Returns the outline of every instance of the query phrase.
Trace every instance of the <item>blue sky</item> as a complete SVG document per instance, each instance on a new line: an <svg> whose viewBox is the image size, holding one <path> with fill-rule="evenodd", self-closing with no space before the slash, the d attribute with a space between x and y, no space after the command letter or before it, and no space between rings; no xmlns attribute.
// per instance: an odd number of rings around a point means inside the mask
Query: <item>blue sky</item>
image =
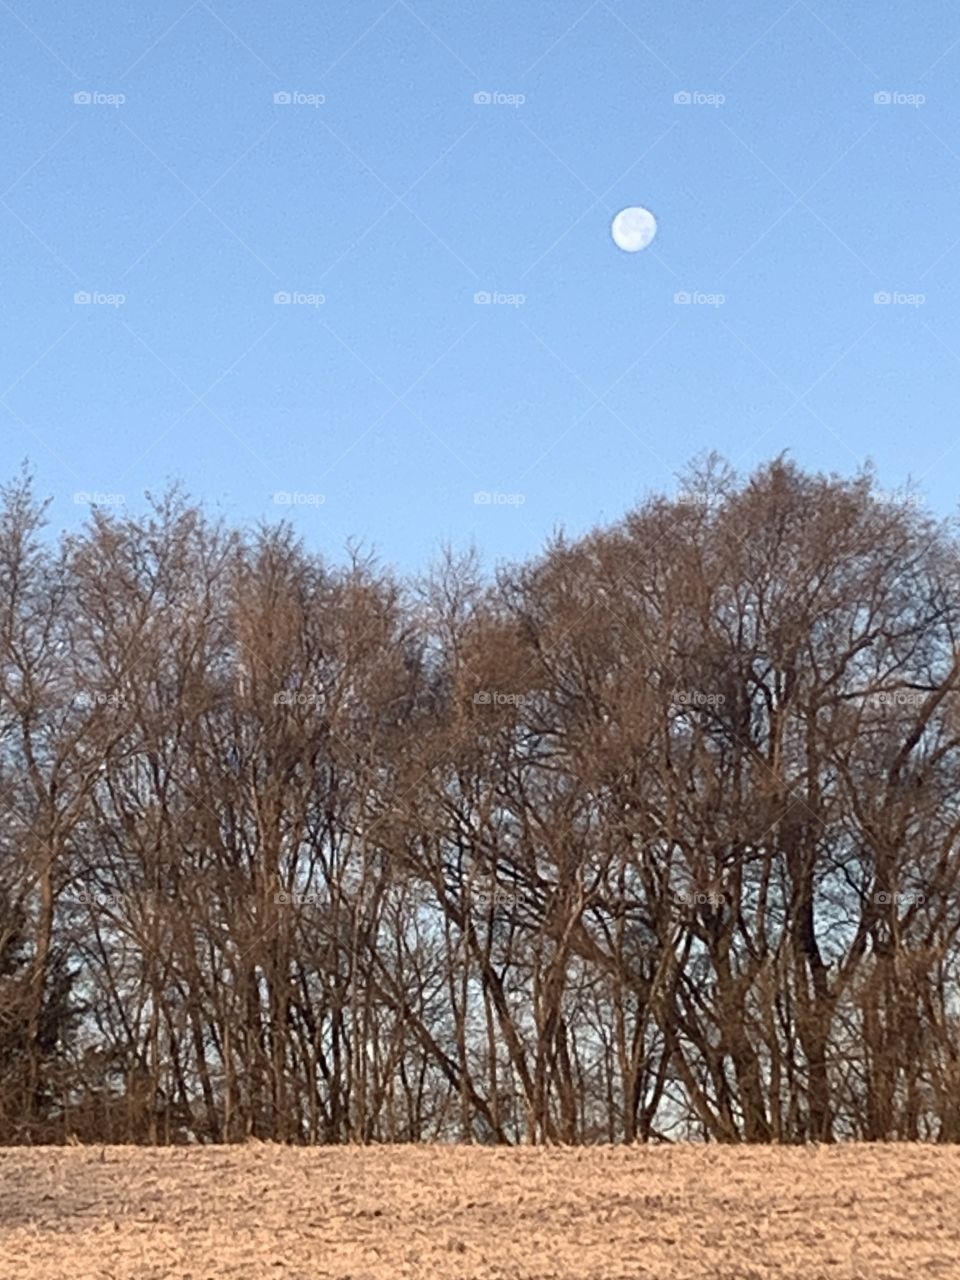
<svg viewBox="0 0 960 1280"><path fill-rule="evenodd" d="M917 10L891 3L675 0L658 6L628 0L444 3L434 0L269 5L246 0L160 0L149 6L0 2L2 332L0 336L0 475L7 479L29 457L56 528L76 528L90 513L80 494L112 495L134 510L172 478L235 523L288 516L313 546L336 558L353 535L405 570L425 565L442 542L479 545L488 562L531 554L558 525L574 533L617 517L646 493L673 489L692 456L715 448L743 470L787 448L802 465L849 473L869 457L888 488L913 477L936 511L954 511L960 378L960 5L930 0ZM651 208L660 228L649 250L627 255L609 237L612 214L630 204Z"/></svg>

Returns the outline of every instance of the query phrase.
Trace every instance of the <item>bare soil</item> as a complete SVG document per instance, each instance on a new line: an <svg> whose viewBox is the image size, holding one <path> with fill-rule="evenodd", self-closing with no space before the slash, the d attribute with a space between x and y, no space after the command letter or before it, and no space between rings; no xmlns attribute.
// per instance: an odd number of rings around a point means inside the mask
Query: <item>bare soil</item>
<svg viewBox="0 0 960 1280"><path fill-rule="evenodd" d="M960 1280L960 1148L879 1145L797 1149L674 1146L569 1150L410 1147L291 1149L266 1143L240 1147L149 1149L119 1147L0 1149L0 1280L261 1280L636 1280Z"/></svg>

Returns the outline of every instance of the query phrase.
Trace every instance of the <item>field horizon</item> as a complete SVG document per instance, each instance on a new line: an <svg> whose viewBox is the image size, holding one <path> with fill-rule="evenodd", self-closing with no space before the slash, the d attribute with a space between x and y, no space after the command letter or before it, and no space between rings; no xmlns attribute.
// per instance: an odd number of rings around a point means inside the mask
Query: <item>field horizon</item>
<svg viewBox="0 0 960 1280"><path fill-rule="evenodd" d="M773 1275L789 1280L898 1280L960 1277L960 1147L913 1144L815 1144L793 1147L678 1144L571 1148L434 1145L299 1147L256 1141L235 1145L158 1148L112 1147L0 1148L0 1275L36 1280L220 1280L225 1277L337 1280L507 1280L763 1280Z"/></svg>

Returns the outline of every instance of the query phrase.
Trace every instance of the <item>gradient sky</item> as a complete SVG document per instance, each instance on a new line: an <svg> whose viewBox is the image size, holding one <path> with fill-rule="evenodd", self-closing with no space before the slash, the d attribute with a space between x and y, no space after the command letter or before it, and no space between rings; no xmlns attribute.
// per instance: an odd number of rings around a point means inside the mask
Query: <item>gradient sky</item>
<svg viewBox="0 0 960 1280"><path fill-rule="evenodd" d="M743 470L787 448L802 465L849 473L869 457L889 488L913 477L936 511L955 510L960 358L960 4L864 2L565 0L350 0L350 4L159 0L149 5L0 0L0 113L4 122L0 203L0 475L8 479L28 457L57 528L75 528L90 514L81 494L121 495L130 510L172 478L236 523L288 515L312 546L337 559L352 534L404 569L424 566L442 542L479 545L488 562L531 554L558 524L575 533L616 518L649 491L672 491L691 457L714 448ZM655 211L660 233L647 251L626 255L609 238L611 215L635 203ZM275 304L276 293L323 296L323 303ZM514 303L476 304L477 292L511 295ZM679 304L678 291L724 300ZM114 300L75 303L78 292ZM478 92L510 99L475 104ZM477 503L478 492L512 499Z"/></svg>

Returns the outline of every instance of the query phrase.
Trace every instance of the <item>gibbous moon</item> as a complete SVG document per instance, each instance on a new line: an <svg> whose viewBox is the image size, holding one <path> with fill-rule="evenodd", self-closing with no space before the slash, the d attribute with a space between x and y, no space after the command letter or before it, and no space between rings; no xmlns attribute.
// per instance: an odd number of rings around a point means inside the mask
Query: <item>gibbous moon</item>
<svg viewBox="0 0 960 1280"><path fill-rule="evenodd" d="M650 211L642 207L628 207L617 213L612 222L611 229L612 238L620 249L627 252L634 252L647 248L657 233L656 219Z"/></svg>

